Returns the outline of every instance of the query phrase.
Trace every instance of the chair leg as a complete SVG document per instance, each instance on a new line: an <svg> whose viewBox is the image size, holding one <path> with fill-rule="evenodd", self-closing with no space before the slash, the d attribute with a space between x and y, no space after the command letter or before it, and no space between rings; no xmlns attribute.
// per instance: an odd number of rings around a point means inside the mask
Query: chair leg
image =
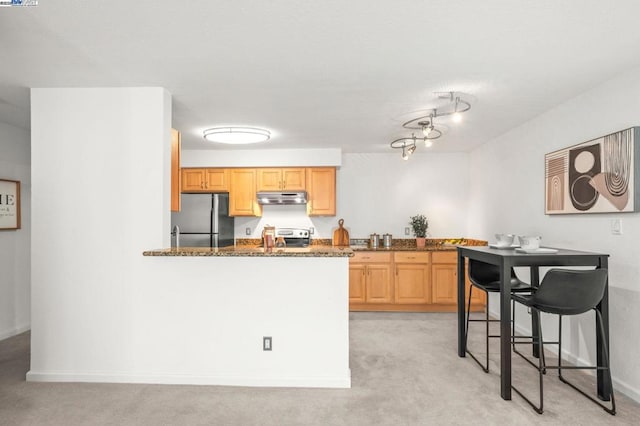
<svg viewBox="0 0 640 426"><path fill-rule="evenodd" d="M534 343L538 348L541 354L538 358L538 365L536 366L529 360L523 356L523 357L538 370L539 382L539 403L540 404L536 405L528 398L514 386L512 384L512 389L519 395L539 414L543 414L543 376L545 371L544 356L542 356L543 350L543 339L542 332L541 323L542 322L538 321L538 338L534 339Z"/></svg>
<svg viewBox="0 0 640 426"><path fill-rule="evenodd" d="M597 331L600 335L602 341L604 358L603 360L605 364L604 366L595 366L595 370L602 369L607 370L607 376L611 390L611 408L608 407L601 403L593 397L577 387L566 379L561 373L560 362L559 363L559 379L564 383L568 385L586 397L612 415L616 415L616 409L610 365L609 353L605 338L604 327L602 323L602 318L600 313L597 309L593 309L596 311L596 325ZM594 367L574 367L571 369L594 369Z"/></svg>
<svg viewBox="0 0 640 426"><path fill-rule="evenodd" d="M470 318L470 314L471 298L473 289L473 285L469 285L469 297L467 305L467 312L465 332L465 338L464 342L465 352L470 355L473 360L480 366L485 373L489 373L489 355L488 353L489 349L488 345L489 337L489 313L488 296L487 299L487 304L485 317L486 325L486 335L485 339L486 343L486 365L483 365L476 357L473 353L468 350L468 337ZM483 321L481 320L472 320L475 321Z"/></svg>
<svg viewBox="0 0 640 426"><path fill-rule="evenodd" d="M512 300L512 342L513 352L520 356L524 360L528 363L535 368L538 368L539 363L535 363L524 354L520 352L517 348L516 344L529 344L529 341L521 342L516 343L516 339L531 339L530 343L535 347L536 345L536 341L534 336L516 336L515 331L515 300ZM546 374L546 363L544 357L544 351L541 356L543 357L543 374ZM542 344L554 344L557 342L545 342L541 340ZM533 335L533 329L532 332Z"/></svg>
<svg viewBox="0 0 640 426"><path fill-rule="evenodd" d="M471 299L471 295L473 290L471 284L469 287L469 297L467 305L466 317L465 326L465 331L464 346L466 352L467 350L468 333L469 329L470 311Z"/></svg>

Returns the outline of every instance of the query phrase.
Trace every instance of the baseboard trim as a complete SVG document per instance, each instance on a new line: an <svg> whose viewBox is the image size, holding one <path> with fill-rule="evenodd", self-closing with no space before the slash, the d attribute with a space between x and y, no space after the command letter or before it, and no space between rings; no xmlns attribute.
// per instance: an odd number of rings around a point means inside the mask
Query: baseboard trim
<svg viewBox="0 0 640 426"><path fill-rule="evenodd" d="M79 382L102 383L135 383L181 385L208 385L231 386L264 387L324 388L351 388L351 373L349 369L345 376L310 377L295 376L285 377L218 376L163 375L147 374L122 374L41 372L30 370L26 376L26 380L32 382Z"/></svg>
<svg viewBox="0 0 640 426"><path fill-rule="evenodd" d="M21 326L13 329L1 332L0 333L0 341L12 337L30 330L30 324L26 324L26 325Z"/></svg>

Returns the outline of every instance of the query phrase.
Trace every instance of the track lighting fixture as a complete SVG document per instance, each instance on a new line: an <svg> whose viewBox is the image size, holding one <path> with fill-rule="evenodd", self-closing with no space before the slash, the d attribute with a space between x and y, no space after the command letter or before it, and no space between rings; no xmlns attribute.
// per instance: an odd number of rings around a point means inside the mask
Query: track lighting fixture
<svg viewBox="0 0 640 426"><path fill-rule="evenodd" d="M461 98L459 93L451 91L452 92L436 92L435 95L440 99L447 99L448 103L442 107L432 109L429 115L418 117L403 123L403 129L420 130L423 136L422 140L427 148L433 145L432 140L440 138L444 133L436 126L435 119L440 117L451 116L453 122L459 123L462 119L462 113L469 111L472 108L470 103ZM402 149L402 158L406 160L416 150L418 138L412 133L412 138L402 138L394 140L391 144L391 148L398 149Z"/></svg>

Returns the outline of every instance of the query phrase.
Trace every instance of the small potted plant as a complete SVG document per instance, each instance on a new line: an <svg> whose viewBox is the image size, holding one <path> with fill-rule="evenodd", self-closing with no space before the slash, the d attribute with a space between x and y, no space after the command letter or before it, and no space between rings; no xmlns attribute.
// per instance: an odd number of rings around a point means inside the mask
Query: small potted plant
<svg viewBox="0 0 640 426"><path fill-rule="evenodd" d="M414 216L410 217L411 221L409 222L413 229L414 236L416 237L416 245L419 249L425 247L426 241L426 235L428 227L428 222L425 216L421 214Z"/></svg>

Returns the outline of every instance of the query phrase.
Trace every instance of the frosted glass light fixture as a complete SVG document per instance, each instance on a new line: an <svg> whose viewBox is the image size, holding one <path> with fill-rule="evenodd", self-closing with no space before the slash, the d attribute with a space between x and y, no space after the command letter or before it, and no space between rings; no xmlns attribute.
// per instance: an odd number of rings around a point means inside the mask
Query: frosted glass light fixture
<svg viewBox="0 0 640 426"><path fill-rule="evenodd" d="M212 142L230 144L250 144L264 142L270 139L271 135L270 130L252 127L238 127L231 126L227 127L216 127L204 130L203 134L204 138Z"/></svg>

